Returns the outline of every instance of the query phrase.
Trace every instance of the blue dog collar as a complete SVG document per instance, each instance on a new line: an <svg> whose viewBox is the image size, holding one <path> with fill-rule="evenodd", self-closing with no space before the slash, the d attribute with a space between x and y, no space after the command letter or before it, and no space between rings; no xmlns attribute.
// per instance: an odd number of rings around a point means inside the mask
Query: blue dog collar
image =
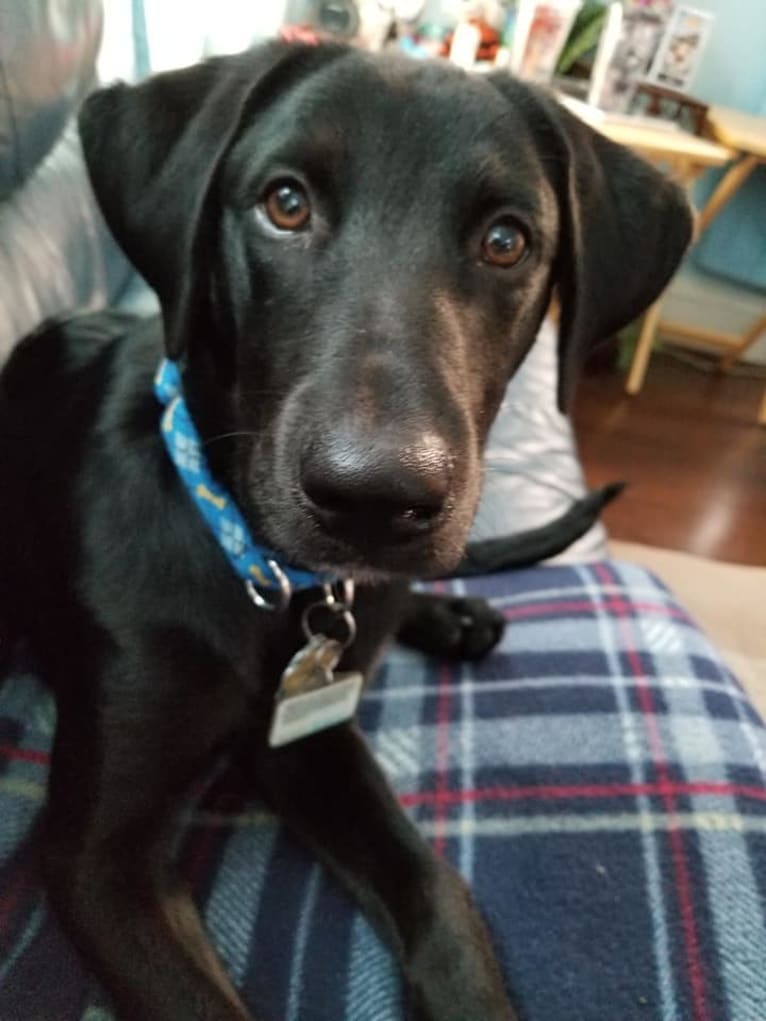
<svg viewBox="0 0 766 1021"><path fill-rule="evenodd" d="M276 553L253 542L246 523L230 494L213 478L204 455L202 441L192 420L182 392L182 383L177 364L165 358L161 363L155 377L154 388L158 400L166 409L161 420L161 433L168 453L183 483L235 571L245 583L249 595L259 608L276 608L286 605L293 590L315 587L331 582L333 578L281 564Z"/></svg>

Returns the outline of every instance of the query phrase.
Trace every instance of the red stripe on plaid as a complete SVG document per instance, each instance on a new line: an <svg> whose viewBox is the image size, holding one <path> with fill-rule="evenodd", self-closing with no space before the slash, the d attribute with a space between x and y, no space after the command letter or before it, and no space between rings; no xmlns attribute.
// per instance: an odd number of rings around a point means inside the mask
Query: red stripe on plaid
<svg viewBox="0 0 766 1021"><path fill-rule="evenodd" d="M682 831L672 821L676 808L676 797L667 790L661 796L669 819L668 834L676 880L676 888L685 946L687 975L692 996L694 1021L710 1021L692 891ZM639 703L644 717L653 761L662 786L668 788L671 782L655 711L653 694L634 641L633 630L630 625L629 606L625 604L625 611L612 609L618 617L628 664L636 685ZM615 579L611 570L604 564L596 564L594 570L602 584L614 583Z"/></svg>
<svg viewBox="0 0 766 1021"><path fill-rule="evenodd" d="M424 791L402 795L399 801L408 808L424 804L458 804L491 801L602 799L625 797L650 796L671 797L687 795L710 795L743 797L766 802L766 789L726 783L701 782L697 783L685 783L669 781L657 783L635 783L592 785L548 785L512 787L500 786L453 791L447 790Z"/></svg>
<svg viewBox="0 0 766 1021"><path fill-rule="evenodd" d="M45 765L49 763L50 757L49 753L17 747L9 745L0 745L0 759L32 762L36 764Z"/></svg>
<svg viewBox="0 0 766 1021"><path fill-rule="evenodd" d="M632 601L630 602L615 598L608 598L604 600L549 600L516 607L504 607L502 613L508 619L520 619L538 616L563 616L569 613L584 613L607 612L619 617L638 611L689 622L689 616L678 608L661 604Z"/></svg>
<svg viewBox="0 0 766 1021"><path fill-rule="evenodd" d="M705 795L738 797L766 802L766 788L719 782L690 782L662 781L658 783L635 783L515 786L496 786L459 790L448 790L446 774L449 748L443 748L438 761L441 777L436 790L400 795L402 805L412 807L423 804L455 804L488 801L599 799L645 796L684 796ZM47 753L7 746L0 746L0 759L30 761L43 765L48 765L49 757ZM223 814L236 814L241 808L240 800L235 805L215 806ZM440 708L446 715L440 719L442 723L448 723L449 693L442 690L445 699ZM207 789L207 784L201 781L191 788L191 795L201 797Z"/></svg>

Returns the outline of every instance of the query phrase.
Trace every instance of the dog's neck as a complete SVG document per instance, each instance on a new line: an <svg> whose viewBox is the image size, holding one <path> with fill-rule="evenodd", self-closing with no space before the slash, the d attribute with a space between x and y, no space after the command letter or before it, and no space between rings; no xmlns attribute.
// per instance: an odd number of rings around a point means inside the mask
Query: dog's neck
<svg viewBox="0 0 766 1021"><path fill-rule="evenodd" d="M249 528L229 490L223 486L208 465L202 439L185 400L180 370L177 363L164 358L155 377L155 394L166 410L161 419L161 433L169 456L176 468L180 479L206 522L234 571L244 582L249 595L256 605L263 609L285 606L294 590L310 588L335 581L334 577L309 571L286 564L276 552L254 541Z"/></svg>

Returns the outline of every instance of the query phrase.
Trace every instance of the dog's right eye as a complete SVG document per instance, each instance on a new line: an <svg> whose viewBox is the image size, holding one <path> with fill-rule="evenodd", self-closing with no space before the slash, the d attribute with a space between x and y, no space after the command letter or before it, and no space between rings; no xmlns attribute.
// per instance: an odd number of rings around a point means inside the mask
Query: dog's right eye
<svg viewBox="0 0 766 1021"><path fill-rule="evenodd" d="M303 187L298 182L282 180L269 187L261 202L261 206L272 225L280 231L293 232L305 229L311 219L311 206L309 198Z"/></svg>

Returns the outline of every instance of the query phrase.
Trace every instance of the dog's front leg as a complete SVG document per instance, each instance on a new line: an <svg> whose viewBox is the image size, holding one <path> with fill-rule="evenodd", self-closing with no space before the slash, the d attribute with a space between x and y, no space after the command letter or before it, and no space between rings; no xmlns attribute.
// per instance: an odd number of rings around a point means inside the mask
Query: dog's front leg
<svg viewBox="0 0 766 1021"><path fill-rule="evenodd" d="M179 796L209 759L211 750L244 708L235 684L190 636L156 635L151 656L108 655L109 667L88 678L86 661L70 672L68 687L59 684L58 719L42 858L48 894L65 930L114 1001L119 1021L249 1021L251 1016L241 1002L205 934L195 906L169 859L168 837Z"/></svg>
<svg viewBox="0 0 766 1021"><path fill-rule="evenodd" d="M315 852L339 878L388 939L402 963L411 993L412 1017L418 1021L513 1021L513 1015L485 928L462 880L452 868L434 855L401 808L363 738L353 726L343 725L278 749L269 749L257 741L247 751L246 763L259 789L278 814Z"/></svg>

